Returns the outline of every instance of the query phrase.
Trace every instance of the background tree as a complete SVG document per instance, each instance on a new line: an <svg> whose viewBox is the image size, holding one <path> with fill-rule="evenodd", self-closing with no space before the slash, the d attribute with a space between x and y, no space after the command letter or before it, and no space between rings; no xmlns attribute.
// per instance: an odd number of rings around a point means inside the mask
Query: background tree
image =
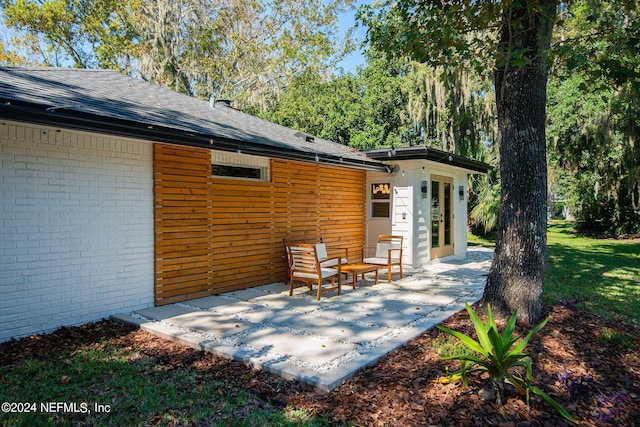
<svg viewBox="0 0 640 427"><path fill-rule="evenodd" d="M483 157L485 151L481 144L492 144L496 137L495 122L495 103L490 82L477 74L475 70L452 66L442 67L434 67L416 62L412 62L406 81L406 90L408 98L408 112L421 139L419 143L464 155L479 158Z"/></svg>
<svg viewBox="0 0 640 427"><path fill-rule="evenodd" d="M274 122L357 148L410 145L426 145L481 159L490 148L495 140L495 105L488 81L483 80L474 73L460 71L453 74L442 69L436 70L405 58L388 58L371 47L366 54L367 63L351 74L322 75L310 72L290 81L269 102L244 106L245 110ZM444 78L454 79L460 84L453 90L443 82Z"/></svg>
<svg viewBox="0 0 640 427"><path fill-rule="evenodd" d="M359 68L355 74L322 75L315 72L308 72L284 85L281 92L274 95L271 101L263 104L247 106L246 110L271 121L327 139L358 148L368 148L384 146L401 146L403 137L412 126L406 110L407 94L405 89L408 66L406 61L391 61L371 51L367 54L368 62L365 66Z"/></svg>
<svg viewBox="0 0 640 427"><path fill-rule="evenodd" d="M280 89L284 81L310 70L326 74L353 46L351 36L338 34L337 20L340 13L351 7L351 0L340 0L301 2L290 0L258 0L249 2L238 0L122 0L1 0L6 24L15 33L14 42L23 46L34 62L47 65L110 68L151 81L177 91L199 97L232 98L242 102L246 100L256 103Z"/></svg>
<svg viewBox="0 0 640 427"><path fill-rule="evenodd" d="M639 11L632 7L626 9L615 3L592 4L581 1L575 3L571 14L564 19L565 24L558 33L554 44L560 55L566 55L568 62L556 64L550 86L548 126L549 130L549 161L557 180L555 189L583 227L608 234L636 233L640 231L640 148L638 144L640 129L640 95L637 78L640 67L637 51L640 43L636 32L640 21ZM571 51L566 46L569 40L572 44Z"/></svg>
<svg viewBox="0 0 640 427"><path fill-rule="evenodd" d="M122 60L126 64L129 60L118 56L128 57L127 41L136 37L129 25L129 11L128 4L112 0L69 1L61 0L49 0L42 2L22 0L3 0L2 6L5 17L5 24L15 32L11 42L24 50L31 62L52 66L61 66L66 64L81 68L104 66L101 60L109 60L116 64Z"/></svg>
<svg viewBox="0 0 640 427"><path fill-rule="evenodd" d="M640 148L638 144L640 128L640 98L626 85L621 89L605 88L592 92L584 92L585 79L581 74L577 74L560 83L555 81L550 85L549 108L549 160L557 179L556 190L583 228L612 235L640 232Z"/></svg>
<svg viewBox="0 0 640 427"><path fill-rule="evenodd" d="M359 81L357 77L350 75L338 76L327 78L316 73L308 72L291 80L271 99L259 105L255 104L245 106L244 111L254 114L267 120L311 134L315 136L348 145L357 128L358 112Z"/></svg>
<svg viewBox="0 0 640 427"><path fill-rule="evenodd" d="M3 34L0 38L0 64L8 66L15 66L26 63L26 60L17 53L15 49L5 49L5 44Z"/></svg>

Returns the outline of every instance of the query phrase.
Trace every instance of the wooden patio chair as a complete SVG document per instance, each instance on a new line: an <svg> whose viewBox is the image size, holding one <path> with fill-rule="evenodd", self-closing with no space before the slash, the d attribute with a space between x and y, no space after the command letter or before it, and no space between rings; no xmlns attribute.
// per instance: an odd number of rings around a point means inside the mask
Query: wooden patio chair
<svg viewBox="0 0 640 427"><path fill-rule="evenodd" d="M337 289L339 296L341 293L341 261L340 256L336 258L336 268L323 267L318 259L318 253L315 245L311 244L302 244L297 246L288 246L288 252L290 259L290 273L289 278L290 296L293 295L293 289L299 287L307 285L312 289L312 286L315 282L318 286L316 299L320 301L321 293ZM322 283L328 279L332 280L330 286L323 288ZM336 276L338 280L336 286Z"/></svg>
<svg viewBox="0 0 640 427"><path fill-rule="evenodd" d="M399 268L400 278L403 278L402 259L402 252L403 236L379 235L376 247L376 253L375 257L364 258L363 262L367 264L373 264L387 267L388 275L388 280L390 283L392 275L392 267L397 265Z"/></svg>
<svg viewBox="0 0 640 427"><path fill-rule="evenodd" d="M289 250L289 246L296 246L314 244L316 248L318 259L322 267L329 268L334 268L337 266L339 257L342 265L348 264L349 254L349 248L332 248L332 253L341 252L345 254L338 257L329 257L326 244L323 241L322 237L317 237L313 238L294 240L288 238L284 238L283 241L285 249L285 255L288 265L288 271L291 271L291 260ZM288 276L284 284L288 285Z"/></svg>

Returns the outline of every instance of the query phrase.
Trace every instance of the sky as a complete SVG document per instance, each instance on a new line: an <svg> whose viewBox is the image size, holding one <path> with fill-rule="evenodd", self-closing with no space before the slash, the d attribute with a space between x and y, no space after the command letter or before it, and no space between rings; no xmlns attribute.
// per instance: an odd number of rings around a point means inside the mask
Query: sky
<svg viewBox="0 0 640 427"><path fill-rule="evenodd" d="M355 73L356 69L359 65L363 65L366 61L363 54L363 49L359 46L363 42L366 35L366 28L360 26L354 30L354 37L357 47L355 51L338 63L338 67L341 67L347 73ZM340 17L338 25L342 32L345 35L348 29L355 26L355 16L357 7L363 4L370 3L370 0L359 0L354 2L355 8L344 13Z"/></svg>

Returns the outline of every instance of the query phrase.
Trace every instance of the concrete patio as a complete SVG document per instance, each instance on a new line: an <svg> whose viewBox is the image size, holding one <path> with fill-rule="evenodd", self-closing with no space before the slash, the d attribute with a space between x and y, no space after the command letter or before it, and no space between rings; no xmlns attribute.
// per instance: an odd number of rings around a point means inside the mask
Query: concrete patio
<svg viewBox="0 0 640 427"><path fill-rule="evenodd" d="M466 257L431 263L426 269L414 270L405 267L405 277L388 282L386 272L381 268L379 284L375 285L373 272L357 282L356 290L344 282L340 297L335 292L324 294L320 301L315 301L315 293L305 288L295 289L292 298L283 282L112 316L114 320L132 324L161 337L221 356L247 362L256 368L265 370L289 379L298 379L322 390L330 390L341 384L358 370L375 362L388 353L464 308L464 304L477 302L482 295L493 253L486 249L470 247Z"/></svg>

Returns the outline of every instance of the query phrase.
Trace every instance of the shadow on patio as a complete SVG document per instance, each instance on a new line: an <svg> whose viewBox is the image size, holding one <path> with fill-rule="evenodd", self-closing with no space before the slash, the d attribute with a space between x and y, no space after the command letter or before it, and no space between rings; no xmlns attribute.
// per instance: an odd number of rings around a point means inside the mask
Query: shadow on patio
<svg viewBox="0 0 640 427"><path fill-rule="evenodd" d="M253 366L290 379L297 379L323 390L330 390L341 384L358 370L375 362L383 356L464 308L465 303L474 303L481 298L493 253L483 248L470 248L465 258L432 263L425 269L415 270L405 267L405 278L387 283L386 273L381 270L379 283L375 286L372 273L359 280L356 289L343 283L342 294L328 293L319 301L315 301L315 293L303 288L297 289L292 297L288 296L288 286L278 283L157 307L111 316L114 320L132 324L164 338L225 357L247 362Z"/></svg>

